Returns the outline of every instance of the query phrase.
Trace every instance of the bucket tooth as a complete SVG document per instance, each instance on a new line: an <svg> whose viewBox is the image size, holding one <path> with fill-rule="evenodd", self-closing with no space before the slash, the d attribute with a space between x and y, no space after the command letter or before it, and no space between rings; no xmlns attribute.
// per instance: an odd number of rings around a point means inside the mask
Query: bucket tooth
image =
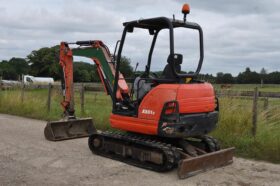
<svg viewBox="0 0 280 186"><path fill-rule="evenodd" d="M178 178L183 179L211 169L227 165L232 163L233 161L233 156L234 148L229 148L225 149L202 155L195 157L188 158L180 160L178 166Z"/></svg>
<svg viewBox="0 0 280 186"><path fill-rule="evenodd" d="M64 121L52 121L48 122L44 130L44 134L46 139L50 141L57 141L71 139L85 137L87 137L92 134L96 133L96 130L93 124L92 118L82 118L78 119L71 119Z"/></svg>

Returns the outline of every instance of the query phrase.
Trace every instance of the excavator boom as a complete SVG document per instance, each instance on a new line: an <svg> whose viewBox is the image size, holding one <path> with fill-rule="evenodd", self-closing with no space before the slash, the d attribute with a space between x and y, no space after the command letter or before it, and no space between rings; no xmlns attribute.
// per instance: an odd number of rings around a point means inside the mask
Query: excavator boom
<svg viewBox="0 0 280 186"><path fill-rule="evenodd" d="M60 61L59 63L63 70L63 79L62 83L63 97L61 104L64 114L64 118L59 121L49 121L46 126L44 132L46 140L55 141L78 138L83 137L87 137L91 134L95 133L96 131L91 118L76 118L75 114L74 105L74 94L73 71L73 56L78 56L87 57L93 60L97 67L98 73L101 80L107 93L112 96L115 68L113 63L111 60L111 56L108 48L100 41L78 41L72 44L81 45L78 48L70 49L69 44L72 43L61 42L60 47ZM121 94L128 93L128 87L121 73L120 75L119 82L118 96L121 100L122 98Z"/></svg>

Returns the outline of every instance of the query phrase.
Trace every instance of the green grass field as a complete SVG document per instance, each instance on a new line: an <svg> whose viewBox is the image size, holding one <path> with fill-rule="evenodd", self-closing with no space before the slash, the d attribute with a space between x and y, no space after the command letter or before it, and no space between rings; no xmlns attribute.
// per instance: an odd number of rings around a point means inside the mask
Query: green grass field
<svg viewBox="0 0 280 186"><path fill-rule="evenodd" d="M21 94L20 90L0 91L0 113L4 113L16 115L23 116L36 119L51 120L56 120L61 119L62 115L62 108L60 105L61 99L62 101L62 96L58 90L52 90L51 110L49 114L47 111L47 90L39 89L37 90L26 90L24 93L24 98L22 103L21 98ZM81 113L81 109L80 102L79 92L76 92L75 97L75 108L77 117L92 117L97 127L101 129L105 129L109 128L109 123L108 119L111 111L111 101L109 96L107 96L102 92L85 92L85 108L84 113Z"/></svg>
<svg viewBox="0 0 280 186"><path fill-rule="evenodd" d="M252 125L252 99L240 99L225 97L220 99L220 120L217 128L211 135L219 139L223 147L236 147L236 155L243 157L268 161L276 163L280 163L280 99L269 99L269 106L267 110L264 110L263 101L260 99L258 103L258 119L257 134L254 138L251 133ZM21 94L19 90L8 90L6 91L0 91L0 113L4 113L18 115L33 118L47 120L57 120L61 118L62 111L60 104L62 97L58 91L53 90L52 94L51 113L47 112L47 90L25 90L23 103L21 100ZM102 130L106 130L110 128L109 123L109 117L111 110L111 102L110 97L100 92L86 92L85 97L85 112L81 114L79 95L77 91L75 98L76 110L76 115L79 117L92 117L97 128ZM241 86L238 90L244 90Z"/></svg>

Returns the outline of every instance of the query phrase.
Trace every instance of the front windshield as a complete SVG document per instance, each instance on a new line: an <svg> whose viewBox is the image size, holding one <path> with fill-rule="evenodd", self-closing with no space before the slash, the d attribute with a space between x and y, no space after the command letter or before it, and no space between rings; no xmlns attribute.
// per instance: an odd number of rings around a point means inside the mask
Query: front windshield
<svg viewBox="0 0 280 186"><path fill-rule="evenodd" d="M139 64L137 68L137 73L142 74L145 70L145 68L147 64L150 47L152 42L153 36L149 34L148 30L144 29L135 28L133 32L132 33L128 32L127 33L124 46L123 45L122 56L128 58L132 67L135 68L137 63Z"/></svg>

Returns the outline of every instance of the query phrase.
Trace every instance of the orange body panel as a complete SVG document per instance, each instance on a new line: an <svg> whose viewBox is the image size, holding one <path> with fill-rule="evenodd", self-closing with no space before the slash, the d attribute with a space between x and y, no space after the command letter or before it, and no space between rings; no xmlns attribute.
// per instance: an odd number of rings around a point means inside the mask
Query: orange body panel
<svg viewBox="0 0 280 186"><path fill-rule="evenodd" d="M158 122L155 120L150 120L142 119L134 117L123 116L121 115L112 114L111 113L110 118L111 127L122 130L134 132L147 134L151 135L155 135L157 134L157 130Z"/></svg>
<svg viewBox="0 0 280 186"><path fill-rule="evenodd" d="M215 107L215 93L213 88L211 84L207 83L202 83L204 84L187 84L179 87L178 90L177 95L177 99L176 99L179 103L179 112L183 114L198 113L204 113L214 111Z"/></svg>
<svg viewBox="0 0 280 186"><path fill-rule="evenodd" d="M138 110L138 117L133 117L111 114L110 118L110 122L112 127L126 131L130 131L140 133L153 135L157 135L158 125L163 107L166 102L176 100L179 104L179 110L180 114L202 113L211 112L215 110L215 97L214 90L211 84L207 83L201 83L197 84L163 84L159 85L151 90L144 98L141 103Z"/></svg>
<svg viewBox="0 0 280 186"><path fill-rule="evenodd" d="M161 84L153 89L145 96L140 105L138 111L138 117L142 119L153 120L157 120L157 122L160 118L161 112L165 102L170 101L176 100L178 85L174 84Z"/></svg>

